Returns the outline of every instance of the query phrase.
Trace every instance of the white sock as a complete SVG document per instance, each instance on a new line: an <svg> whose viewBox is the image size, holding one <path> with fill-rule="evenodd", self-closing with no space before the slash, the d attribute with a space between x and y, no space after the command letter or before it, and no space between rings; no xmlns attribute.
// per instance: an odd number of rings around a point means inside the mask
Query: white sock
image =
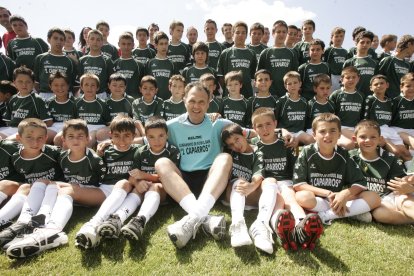
<svg viewBox="0 0 414 276"><path fill-rule="evenodd" d="M214 205L216 200L215 199L210 193L204 193L202 192L197 201L197 203L195 207L192 212L194 214L200 219L207 216L211 209Z"/></svg>
<svg viewBox="0 0 414 276"><path fill-rule="evenodd" d="M182 198L182 199L179 203L179 204L184 210L186 212L189 214L194 208L195 205L196 207L197 201L193 193L190 193Z"/></svg>
<svg viewBox="0 0 414 276"><path fill-rule="evenodd" d="M144 200L140 209L137 215L138 216L145 216L146 220L146 222L148 222L150 218L154 215L158 208L160 204L160 194L154 191L149 191L145 193L145 195Z"/></svg>
<svg viewBox="0 0 414 276"><path fill-rule="evenodd" d="M0 191L0 204L5 200L9 197L4 193Z"/></svg>
<svg viewBox="0 0 414 276"><path fill-rule="evenodd" d="M258 202L259 210L257 218L257 219L266 223L269 223L270 218L273 212L275 204L276 204L276 198L278 189L276 183L267 183L263 185L262 186L262 192Z"/></svg>
<svg viewBox="0 0 414 276"><path fill-rule="evenodd" d="M138 194L134 193L129 193L124 200L119 208L119 209L114 213L118 215L121 220L122 224L124 223L126 219L134 213L137 208L141 203L141 200Z"/></svg>
<svg viewBox="0 0 414 276"><path fill-rule="evenodd" d="M12 196L10 200L6 203L0 211L0 222L6 222L13 219L14 218L20 213L25 202L28 196L18 193Z"/></svg>
<svg viewBox="0 0 414 276"><path fill-rule="evenodd" d="M102 204L95 216L91 219L90 223L94 223L97 225L107 219L109 216L111 214L117 210L125 199L127 195L127 193L124 189L120 188L113 188L112 192L111 193L105 200Z"/></svg>
<svg viewBox="0 0 414 276"><path fill-rule="evenodd" d="M412 159L408 161L405 161L404 164L407 171L410 170L413 162L413 159Z"/></svg>
<svg viewBox="0 0 414 276"><path fill-rule="evenodd" d="M46 188L47 185L41 182L36 181L32 185L28 197L27 195L27 199L22 208L22 212L17 220L19 222L28 223L31 219L32 216L38 212L44 197L45 192Z"/></svg>
<svg viewBox="0 0 414 276"><path fill-rule="evenodd" d="M315 197L317 203L316 206L310 211L321 212L326 211L330 209L330 204L329 200L328 200L324 198L319 197Z"/></svg>
<svg viewBox="0 0 414 276"><path fill-rule="evenodd" d="M234 224L242 220L244 220L244 213L245 201L246 197L238 192L235 191L234 186L233 187L230 197L230 203L232 219L232 224Z"/></svg>
<svg viewBox="0 0 414 276"><path fill-rule="evenodd" d="M364 213L369 212L371 208L369 206L365 200L361 199L355 199L357 200L352 200L347 202L346 205L348 208L349 212L347 212L344 216L344 217L348 217L353 216ZM320 212L322 217L326 220L331 220L339 218L339 216L334 213L332 209L322 212Z"/></svg>
<svg viewBox="0 0 414 276"><path fill-rule="evenodd" d="M48 184L46 188L44 197L39 210L37 213L37 215L41 214L45 215L45 223L47 224L51 215L54 205L56 201L58 192L58 188L56 184Z"/></svg>
<svg viewBox="0 0 414 276"><path fill-rule="evenodd" d="M295 225L299 225L298 224L306 215L304 213L303 209L299 206L295 204L293 205L294 204L290 205L290 210L294 217L295 221Z"/></svg>
<svg viewBox="0 0 414 276"><path fill-rule="evenodd" d="M69 195L64 194L66 195L60 195L58 196L55 204L49 221L47 225L48 228L55 228L63 230L70 218L72 214L73 210L73 198Z"/></svg>

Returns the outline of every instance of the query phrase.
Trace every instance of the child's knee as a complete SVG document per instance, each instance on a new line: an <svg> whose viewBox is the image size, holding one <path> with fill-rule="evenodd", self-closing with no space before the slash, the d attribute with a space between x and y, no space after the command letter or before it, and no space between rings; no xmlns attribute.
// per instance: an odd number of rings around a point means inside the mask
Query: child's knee
<svg viewBox="0 0 414 276"><path fill-rule="evenodd" d="M315 194L309 191L299 191L295 193L295 198L299 205L304 206L310 204L308 203L315 200Z"/></svg>
<svg viewBox="0 0 414 276"><path fill-rule="evenodd" d="M31 185L29 184L24 184L20 185L16 192L17 193L23 194L24 195L28 195L30 191Z"/></svg>
<svg viewBox="0 0 414 276"><path fill-rule="evenodd" d="M412 213L414 210L414 201L411 199L406 199L402 202L401 206L402 210L405 214L410 213Z"/></svg>
<svg viewBox="0 0 414 276"><path fill-rule="evenodd" d="M161 192L163 189L163 187L161 183L154 183L150 186L149 191L153 191L158 193L162 193Z"/></svg>
<svg viewBox="0 0 414 276"><path fill-rule="evenodd" d="M364 199L370 207L372 209L379 207L381 204L381 199L377 193L372 191L365 191L361 193L360 198Z"/></svg>
<svg viewBox="0 0 414 276"><path fill-rule="evenodd" d="M126 192L130 192L132 188L132 187L129 181L124 179L123 179L119 181L115 184L115 186L114 187L125 190Z"/></svg>
<svg viewBox="0 0 414 276"><path fill-rule="evenodd" d="M163 158L158 159L155 163L154 167L157 173L160 174L164 174L173 171L173 164L171 160L167 158L163 157Z"/></svg>

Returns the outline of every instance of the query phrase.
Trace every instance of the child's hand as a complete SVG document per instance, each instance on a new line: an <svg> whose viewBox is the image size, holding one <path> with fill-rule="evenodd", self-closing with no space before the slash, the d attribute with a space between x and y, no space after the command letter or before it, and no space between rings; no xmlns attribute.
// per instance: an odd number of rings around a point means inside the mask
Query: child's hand
<svg viewBox="0 0 414 276"><path fill-rule="evenodd" d="M244 180L240 180L236 186L235 190L241 194L245 196L247 196L254 191L254 185L251 185L253 184L249 182Z"/></svg>
<svg viewBox="0 0 414 276"><path fill-rule="evenodd" d="M282 129L282 136L285 142L285 146L288 148L292 148L293 149L297 147L298 146L298 142L295 138L290 132L285 129Z"/></svg>
<svg viewBox="0 0 414 276"><path fill-rule="evenodd" d="M388 187L388 188L394 192L395 194L400 195L406 194L414 192L414 187L409 180L410 179L404 178L399 178L395 177L397 178L391 179L388 183L387 181Z"/></svg>
<svg viewBox="0 0 414 276"><path fill-rule="evenodd" d="M214 122L222 116L218 113L207 113L207 115L212 122Z"/></svg>
<svg viewBox="0 0 414 276"><path fill-rule="evenodd" d="M138 182L135 188L138 192L138 193L142 194L146 192L147 192L150 187L152 183L153 182L144 181L146 180L142 180Z"/></svg>
<svg viewBox="0 0 414 276"><path fill-rule="evenodd" d="M134 169L130 171L129 170L129 175L136 179L137 180L143 179L144 177L144 173L138 169Z"/></svg>
<svg viewBox="0 0 414 276"><path fill-rule="evenodd" d="M348 209L346 205L347 201L347 198L345 194L340 192L336 193L331 193L328 197L331 203L331 207L335 214L336 214L341 217L343 217L348 211Z"/></svg>
<svg viewBox="0 0 414 276"><path fill-rule="evenodd" d="M112 142L110 140L106 140L104 141L103 141L97 145L97 151L96 151L98 155L102 157L104 154L105 149L109 146L110 146Z"/></svg>

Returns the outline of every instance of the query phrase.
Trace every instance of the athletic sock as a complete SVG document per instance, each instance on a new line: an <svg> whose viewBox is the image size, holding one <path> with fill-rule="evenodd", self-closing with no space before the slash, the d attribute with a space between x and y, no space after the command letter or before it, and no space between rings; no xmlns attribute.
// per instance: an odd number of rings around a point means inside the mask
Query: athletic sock
<svg viewBox="0 0 414 276"><path fill-rule="evenodd" d="M258 202L259 210L257 218L257 219L266 223L269 223L270 218L273 212L275 204L276 204L276 198L278 189L276 183L265 183L262 187L262 192Z"/></svg>
<svg viewBox="0 0 414 276"><path fill-rule="evenodd" d="M137 215L138 216L144 216L146 219L147 223L150 219L156 212L160 204L160 194L154 191L149 191L145 193L145 195L144 200L140 209Z"/></svg>
<svg viewBox="0 0 414 276"><path fill-rule="evenodd" d="M56 228L62 230L63 230L70 218L72 214L73 210L73 198L69 195L63 194L65 195L60 195L58 196L54 207L49 221L47 225L48 228Z"/></svg>
<svg viewBox="0 0 414 276"><path fill-rule="evenodd" d="M113 189L111 193L105 200L102 204L95 216L90 220L90 222L96 225L98 225L109 217L109 215L116 211L121 205L127 196L127 193L124 189L115 187L117 188L113 188Z"/></svg>
<svg viewBox="0 0 414 276"><path fill-rule="evenodd" d="M41 214L45 215L45 223L47 224L51 215L54 205L56 201L58 192L58 188L56 184L48 184L46 188L44 197L39 210L37 213L37 215Z"/></svg>
<svg viewBox="0 0 414 276"><path fill-rule="evenodd" d="M202 192L198 199L195 207L192 211L192 213L196 215L199 219L206 217L214 205L216 200L215 199L210 193L204 193Z"/></svg>
<svg viewBox="0 0 414 276"><path fill-rule="evenodd" d="M25 202L28 196L18 193L12 196L10 200L6 203L0 211L0 223L6 222L13 219L14 218L20 213Z"/></svg>
<svg viewBox="0 0 414 276"><path fill-rule="evenodd" d="M234 185L230 196L230 203L232 220L232 224L236 224L238 222L242 220L244 220L244 213L245 201L246 197L235 190Z"/></svg>
<svg viewBox="0 0 414 276"><path fill-rule="evenodd" d="M298 225L300 221L304 218L305 218L306 214L305 216L303 209L298 205L296 204L294 205L290 205L290 210L292 214L294 217L295 221L295 225Z"/></svg>
<svg viewBox="0 0 414 276"><path fill-rule="evenodd" d="M46 188L47 185L41 182L37 181L32 184L32 185L28 196L22 208L22 212L17 220L19 222L28 223L31 219L32 216L38 212L44 197L45 192Z"/></svg>
<svg viewBox="0 0 414 276"><path fill-rule="evenodd" d="M0 191L0 204L5 200L9 197L4 193Z"/></svg>
<svg viewBox="0 0 414 276"><path fill-rule="evenodd" d="M353 216L364 213L369 212L371 209L367 202L365 200L361 199L357 199L346 202L346 206L348 207L349 212L345 213L344 217L348 217ZM319 213L320 215L325 221L332 220L339 218L339 216L338 215L334 213L332 209L329 209L329 210L322 212Z"/></svg>
<svg viewBox="0 0 414 276"><path fill-rule="evenodd" d="M197 203L197 201L193 193L191 193L183 197L179 203L179 204L184 210L184 211L188 213L188 214L193 211L194 207Z"/></svg>
<svg viewBox="0 0 414 276"><path fill-rule="evenodd" d="M327 199L315 196L316 201L316 205L311 211L317 212L321 212L329 210L331 208L330 205L329 201Z"/></svg>
<svg viewBox="0 0 414 276"><path fill-rule="evenodd" d="M134 193L129 193L124 200L119 208L114 214L118 215L122 223L123 224L127 218L133 214L137 208L141 203L141 199L138 194Z"/></svg>

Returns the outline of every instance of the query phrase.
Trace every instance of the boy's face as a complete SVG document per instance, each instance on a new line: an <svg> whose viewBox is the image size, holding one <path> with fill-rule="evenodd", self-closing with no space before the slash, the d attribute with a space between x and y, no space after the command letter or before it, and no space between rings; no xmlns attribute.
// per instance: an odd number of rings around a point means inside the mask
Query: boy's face
<svg viewBox="0 0 414 276"><path fill-rule="evenodd" d="M93 34L88 35L88 39L87 41L91 51L100 51L103 45L103 41L101 36L97 34L91 33Z"/></svg>
<svg viewBox="0 0 414 276"><path fill-rule="evenodd" d="M207 53L204 51L196 51L194 54L194 59L196 64L206 64L207 58Z"/></svg>
<svg viewBox="0 0 414 276"><path fill-rule="evenodd" d="M207 41L214 41L216 36L217 30L216 26L212 23L207 23L206 25L205 23L204 31L207 38Z"/></svg>
<svg viewBox="0 0 414 276"><path fill-rule="evenodd" d="M140 30L137 34L137 39L140 45L141 44L146 44L148 39L148 37L146 33L147 32L141 31Z"/></svg>
<svg viewBox="0 0 414 276"><path fill-rule="evenodd" d="M181 26L176 26L175 28L170 31L170 34L174 40L181 40L181 39L183 35L183 29L185 29Z"/></svg>
<svg viewBox="0 0 414 276"><path fill-rule="evenodd" d="M414 97L414 81L405 81L405 82L401 84L400 89L401 87L401 91L404 97L408 99L413 99Z"/></svg>
<svg viewBox="0 0 414 276"><path fill-rule="evenodd" d="M151 151L155 153L159 153L163 151L166 145L168 137L167 132L162 128L152 128L146 130L146 137L150 147Z"/></svg>
<svg viewBox="0 0 414 276"><path fill-rule="evenodd" d="M252 45L256 45L260 44L260 42L264 34L262 30L251 30L250 35L251 39L251 43Z"/></svg>
<svg viewBox="0 0 414 276"><path fill-rule="evenodd" d="M185 85L182 81L178 80L174 80L169 87L170 90L173 97L174 98L178 98L182 99L184 97L184 93Z"/></svg>
<svg viewBox="0 0 414 276"><path fill-rule="evenodd" d="M211 97L213 95L216 88L216 84L214 80L206 80L201 84L206 87L210 94Z"/></svg>
<svg viewBox="0 0 414 276"><path fill-rule="evenodd" d="M270 38L270 32L268 28L265 28L264 31L263 38L262 36L261 43L262 43L266 45L267 45L268 42Z"/></svg>
<svg viewBox="0 0 414 276"><path fill-rule="evenodd" d="M64 143L68 148L69 149L74 152L85 152L89 142L89 137L85 132L84 130L78 130L72 127L68 127L66 131L65 136L61 137Z"/></svg>
<svg viewBox="0 0 414 276"><path fill-rule="evenodd" d="M231 97L232 96L236 96L240 95L241 87L242 89L242 84L237 80L230 80L226 83L226 87Z"/></svg>
<svg viewBox="0 0 414 276"><path fill-rule="evenodd" d="M27 37L28 35L28 27L21 21L16 20L18 21L13 21L11 24L13 30L19 38L20 37Z"/></svg>
<svg viewBox="0 0 414 276"><path fill-rule="evenodd" d="M316 87L314 87L314 90L316 94L317 98L322 99L326 99L328 98L330 94L331 84L329 83L322 82Z"/></svg>
<svg viewBox="0 0 414 276"><path fill-rule="evenodd" d="M276 140L276 136L275 131L277 124L278 123L269 116L264 115L262 116L257 116L254 121L253 124L254 130L255 130L257 134L264 143L271 143L275 141Z"/></svg>
<svg viewBox="0 0 414 276"><path fill-rule="evenodd" d="M47 134L46 130L40 127L38 127L30 126L25 128L21 136L18 133L16 137L18 142L20 142L23 146L25 151L30 154L36 154L40 153L47 140Z"/></svg>
<svg viewBox="0 0 414 276"><path fill-rule="evenodd" d="M65 33L65 42L64 44L66 48L72 47L75 40L75 38L69 33Z"/></svg>
<svg viewBox="0 0 414 276"><path fill-rule="evenodd" d="M109 35L109 28L107 26L101 25L98 28L98 30L103 34L103 38L106 39Z"/></svg>
<svg viewBox="0 0 414 276"><path fill-rule="evenodd" d="M298 95L301 85L301 81L294 77L292 78L288 78L285 82L285 87L287 90L289 94Z"/></svg>
<svg viewBox="0 0 414 276"><path fill-rule="evenodd" d="M314 61L320 61L323 54L323 50L321 46L322 45L311 45L309 49L310 59Z"/></svg>
<svg viewBox="0 0 414 276"><path fill-rule="evenodd" d="M152 38L154 34L158 31L159 31L159 28L156 26L151 26L148 31L149 31L150 38L151 36Z"/></svg>
<svg viewBox="0 0 414 276"><path fill-rule="evenodd" d="M307 38L312 37L313 33L314 33L314 29L312 25L310 24L304 24L302 28L302 32L306 39L307 36Z"/></svg>
<svg viewBox="0 0 414 276"><path fill-rule="evenodd" d="M239 45L243 44L243 46L247 37L247 31L243 26L239 26L235 28L234 32L233 39L235 43L235 45Z"/></svg>
<svg viewBox="0 0 414 276"><path fill-rule="evenodd" d="M65 36L62 35L56 32L55 31L49 39L48 38L48 43L50 44L52 53L53 52L61 52L65 43Z"/></svg>
<svg viewBox="0 0 414 276"><path fill-rule="evenodd" d="M320 149L326 152L334 149L341 134L340 130L338 128L337 124L334 122L319 122L316 127L315 131L313 132L313 136Z"/></svg>
<svg viewBox="0 0 414 276"><path fill-rule="evenodd" d="M99 88L95 79L90 78L86 78L85 80L84 78L81 87L81 88L84 93L84 97L87 99L91 100L96 98L96 94Z"/></svg>
<svg viewBox="0 0 414 276"><path fill-rule="evenodd" d="M122 38L121 38L118 43L118 45L120 48L122 53L129 54L131 53L133 48L134 48L134 43L132 39Z"/></svg>
<svg viewBox="0 0 414 276"><path fill-rule="evenodd" d="M261 73L257 75L255 79L255 85L258 90L258 92L262 92L266 93L269 92L270 87L272 83L272 80L271 80L269 75L264 73Z"/></svg>
<svg viewBox="0 0 414 276"><path fill-rule="evenodd" d="M353 136L353 140L358 144L358 146L362 153L371 153L376 151L379 143L380 141L380 136L378 132L378 131L373 128L369 128L363 127L364 128L360 128L355 136Z"/></svg>
<svg viewBox="0 0 414 276"><path fill-rule="evenodd" d="M231 39L233 35L232 26L224 26L222 30L224 36L226 40Z"/></svg>
<svg viewBox="0 0 414 276"><path fill-rule="evenodd" d="M152 102L157 92L157 88L151 83L149 82L144 82L140 87L140 91L143 96L144 101L148 102Z"/></svg>
<svg viewBox="0 0 414 276"><path fill-rule="evenodd" d="M359 80L359 77L357 73L349 72L347 73L345 73L342 78L341 76L342 83L346 89L354 89L356 86Z"/></svg>
<svg viewBox="0 0 414 276"><path fill-rule="evenodd" d="M394 51L396 47L397 43L397 40L393 40L393 41L387 43L388 47L389 47L390 51Z"/></svg>
<svg viewBox="0 0 414 276"><path fill-rule="evenodd" d="M125 82L122 80L111 80L109 84L109 89L113 97L114 96L121 97L123 96L125 92L126 86Z"/></svg>
<svg viewBox="0 0 414 276"><path fill-rule="evenodd" d="M333 35L332 40L333 45L340 46L343 44L344 38L344 33L340 32L341 33L337 33Z"/></svg>
<svg viewBox="0 0 414 276"><path fill-rule="evenodd" d="M273 32L274 39L276 44L284 44L287 35L287 31L286 27L279 25L277 26L276 26Z"/></svg>
<svg viewBox="0 0 414 276"><path fill-rule="evenodd" d="M34 83L31 77L27 75L23 74L18 74L16 77L15 81L14 79L14 84L19 92L20 94L27 95L31 93L33 89L34 85Z"/></svg>
<svg viewBox="0 0 414 276"><path fill-rule="evenodd" d="M64 78L55 78L50 85L50 87L51 91L55 94L57 98L68 97L68 94L69 86L65 80Z"/></svg>
<svg viewBox="0 0 414 276"><path fill-rule="evenodd" d="M111 138L112 142L116 148L116 149L121 151L125 151L129 149L134 139L135 135L135 134L129 131L114 131L112 132L111 133Z"/></svg>
<svg viewBox="0 0 414 276"><path fill-rule="evenodd" d="M385 93L389 86L388 82L383 79L379 78L373 80L370 86L371 91L375 94L378 94L385 95Z"/></svg>
<svg viewBox="0 0 414 276"><path fill-rule="evenodd" d="M169 44L167 39L160 39L156 45L155 46L157 50L157 52L161 54L166 55L168 50L168 44Z"/></svg>
<svg viewBox="0 0 414 276"><path fill-rule="evenodd" d="M364 37L360 39L357 44L356 47L358 51L365 53L368 51L371 46L372 42L369 38Z"/></svg>
<svg viewBox="0 0 414 276"><path fill-rule="evenodd" d="M293 28L289 28L287 34L287 43L292 44L296 43L297 39L298 32L297 29Z"/></svg>
<svg viewBox="0 0 414 276"><path fill-rule="evenodd" d="M198 34L197 30L196 30L193 28L188 31L186 35L188 40L189 44L194 44L196 43L198 38Z"/></svg>
<svg viewBox="0 0 414 276"><path fill-rule="evenodd" d="M376 49L378 48L379 44L379 40L378 36L374 36L371 46L371 48Z"/></svg>
<svg viewBox="0 0 414 276"><path fill-rule="evenodd" d="M248 151L249 147L248 143L246 139L243 135L237 134L233 134L228 138L226 139L225 143L228 148L234 152L243 153Z"/></svg>

